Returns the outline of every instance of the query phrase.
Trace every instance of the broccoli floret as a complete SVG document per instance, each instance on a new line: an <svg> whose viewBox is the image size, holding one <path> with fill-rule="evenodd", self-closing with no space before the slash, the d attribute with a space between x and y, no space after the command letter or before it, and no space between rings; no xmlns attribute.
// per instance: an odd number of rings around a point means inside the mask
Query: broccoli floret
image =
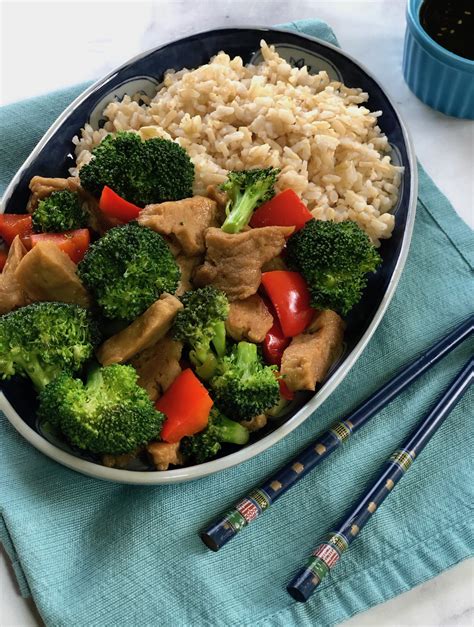
<svg viewBox="0 0 474 627"><path fill-rule="evenodd" d="M85 309L76 305L52 302L43 302L29 305L0 317L0 376L5 379L17 375L30 377L37 390L41 390L45 386L63 371L77 372L92 355L99 340L98 329L89 312Z"/></svg>
<svg viewBox="0 0 474 627"><path fill-rule="evenodd" d="M182 452L197 463L203 463L207 460L213 457L220 451L222 443L229 443L243 446L249 441L249 433L247 429L239 423L229 419L218 411L215 407L210 412L208 425L204 430L191 437L185 437L181 442L180 447Z"/></svg>
<svg viewBox="0 0 474 627"><path fill-rule="evenodd" d="M275 193L274 187L280 170L272 168L267 168L263 169L255 169L229 172L227 181L220 186L222 190L226 192L229 199L226 206L226 213L227 217L222 226L222 230L228 233L238 233L248 224L255 208L273 197Z"/></svg>
<svg viewBox="0 0 474 627"><path fill-rule="evenodd" d="M74 193L68 190L54 191L50 196L40 201L32 217L33 230L36 232L60 232L87 227L88 223L88 217L87 213L83 208L78 196Z"/></svg>
<svg viewBox="0 0 474 627"><path fill-rule="evenodd" d="M258 354L256 345L248 342L239 342L232 350L230 354L219 360L215 376L210 381L211 390L213 391L216 404L223 412L239 420L248 420L275 406L279 401L279 386L276 376L277 366L264 366Z"/></svg>
<svg viewBox="0 0 474 627"><path fill-rule="evenodd" d="M163 237L149 228L139 226L135 221L112 229L90 246L84 258L78 265L78 274L85 285L92 293L105 316L111 319L133 320L152 304L164 292L175 293L180 277L180 270Z"/></svg>
<svg viewBox="0 0 474 627"><path fill-rule="evenodd" d="M98 198L104 186L108 186L123 198L139 206L167 201L177 200L192 196L192 187L194 179L194 167L186 151L173 141L157 138L142 141L138 134L131 132L120 132L115 135L109 135L92 151L93 159L81 168L79 175L82 187Z"/></svg>
<svg viewBox="0 0 474 627"><path fill-rule="evenodd" d="M137 384L138 374L132 366L114 364L106 367L93 366L85 383L64 372L40 392L38 416L42 420L46 420L61 431L68 440L77 447L94 453L117 454L129 452L159 436L165 416L155 409L145 390Z"/></svg>
<svg viewBox="0 0 474 627"><path fill-rule="evenodd" d="M341 222L310 220L301 230L290 237L287 243L287 265L302 273L308 284L311 297L311 305L318 309L332 309L344 315L358 302L367 283L366 273L375 271L381 262L381 258L368 236L355 222L347 220Z"/></svg>
<svg viewBox="0 0 474 627"><path fill-rule="evenodd" d="M226 334L224 322L228 315L229 309L229 304L225 294L211 286L184 293L181 299L184 307L176 316L173 329L175 339L188 344L191 348L189 355L198 375L205 380L211 377L215 369L217 360L212 348L211 343L218 357L223 357L226 349Z"/></svg>

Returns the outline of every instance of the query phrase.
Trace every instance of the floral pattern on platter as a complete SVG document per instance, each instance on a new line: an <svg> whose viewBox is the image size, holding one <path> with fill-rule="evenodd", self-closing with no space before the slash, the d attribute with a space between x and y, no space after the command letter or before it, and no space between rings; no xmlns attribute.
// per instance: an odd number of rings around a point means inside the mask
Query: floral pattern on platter
<svg viewBox="0 0 474 627"><path fill-rule="evenodd" d="M307 50L301 47L284 43L279 44L275 44L275 49L282 58L286 59L291 66L300 69L306 64L309 74L315 74L321 71L326 71L331 80L343 82L343 77L341 72L333 63L323 56ZM259 51L250 58L250 63L257 64L263 61L262 53Z"/></svg>
<svg viewBox="0 0 474 627"><path fill-rule="evenodd" d="M94 104L88 119L88 123L95 129L102 128L106 121L102 114L109 103L115 101L121 101L125 95L132 96L136 94L141 94L150 98L155 95L159 85L159 81L149 76L139 76L132 80L126 81L118 85L114 86L112 90L102 97L99 101Z"/></svg>

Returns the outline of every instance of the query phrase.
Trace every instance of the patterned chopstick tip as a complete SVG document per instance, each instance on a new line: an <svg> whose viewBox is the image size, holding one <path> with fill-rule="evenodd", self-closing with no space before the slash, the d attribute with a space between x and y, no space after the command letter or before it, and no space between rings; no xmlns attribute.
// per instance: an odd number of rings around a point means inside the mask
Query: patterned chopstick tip
<svg viewBox="0 0 474 627"><path fill-rule="evenodd" d="M417 455L416 451L412 449L402 448L394 451L385 464L385 474L377 481L362 507L358 509L357 514L347 520L339 527L338 531L331 532L316 548L311 555L306 564L296 575L287 586L288 593L297 601L306 602L337 562L368 521L405 473L409 470Z"/></svg>
<svg viewBox="0 0 474 627"><path fill-rule="evenodd" d="M333 532L328 534L327 538L314 550L304 568L300 570L287 587L289 594L297 601L304 602L309 598L316 588L340 559L341 555L349 546L349 540L342 534L337 532ZM355 534L359 532L356 525L352 525Z"/></svg>
<svg viewBox="0 0 474 627"><path fill-rule="evenodd" d="M251 492L239 502L233 508L200 532L200 537L206 546L213 551L217 551L238 534L241 530L258 517L298 480L310 470L314 463L328 455L352 434L354 426L350 420L343 420L333 424L320 440L301 453L300 459L294 460L267 483Z"/></svg>
<svg viewBox="0 0 474 627"><path fill-rule="evenodd" d="M271 505L271 498L268 493L261 489L256 489L238 503L219 520L214 522L200 533L201 540L213 551L217 551L231 539L244 527L257 517ZM275 481L272 486L276 492L282 487L281 483Z"/></svg>
<svg viewBox="0 0 474 627"><path fill-rule="evenodd" d="M306 564L291 581L287 587L289 594L297 601L304 602L308 599L333 567L337 564L342 554L349 546L369 519L375 512L380 504L388 495L399 480L411 466L416 456L416 452L405 449L397 449L390 457L385 466L391 470L391 478L387 478L367 503L360 511L356 517L349 520L336 532L329 533L326 539L318 545L311 555Z"/></svg>
<svg viewBox="0 0 474 627"><path fill-rule="evenodd" d="M290 468L291 472L265 485L252 491L219 519L213 522L206 528L200 532L200 538L210 550L217 551L228 542L242 529L262 514L291 484L291 475L296 476L301 475L305 470L305 465L300 461L294 461ZM321 444L315 451L318 456L326 454L326 448Z"/></svg>

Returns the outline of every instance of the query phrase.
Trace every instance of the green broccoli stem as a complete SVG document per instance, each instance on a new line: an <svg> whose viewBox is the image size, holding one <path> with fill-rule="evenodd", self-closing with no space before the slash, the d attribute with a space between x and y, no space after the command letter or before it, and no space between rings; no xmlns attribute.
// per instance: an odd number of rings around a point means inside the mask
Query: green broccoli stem
<svg viewBox="0 0 474 627"><path fill-rule="evenodd" d="M102 392L104 383L103 378L103 370L101 366L97 363L93 363L87 370L87 383L86 385L89 397L92 397Z"/></svg>
<svg viewBox="0 0 474 627"><path fill-rule="evenodd" d="M237 422L229 419L227 417L221 416L219 424L216 428L216 433L218 441L240 445L245 445L249 439L249 431L243 426Z"/></svg>
<svg viewBox="0 0 474 627"><path fill-rule="evenodd" d="M249 194L245 193L235 204L221 227L224 232L232 234L240 232L243 227L247 225L255 207L255 198Z"/></svg>
<svg viewBox="0 0 474 627"><path fill-rule="evenodd" d="M215 334L213 338L212 343L215 349L218 356L223 357L226 351L226 336L225 321L220 321L216 323L215 328Z"/></svg>
<svg viewBox="0 0 474 627"><path fill-rule="evenodd" d="M35 388L38 392L42 391L58 374L57 367L48 367L41 365L39 359L36 357L29 357L28 361L17 358L16 360L18 365L22 367L31 379Z"/></svg>
<svg viewBox="0 0 474 627"><path fill-rule="evenodd" d="M205 347L202 346L190 351L189 355L199 377L204 380L209 380L215 373L217 366L217 359L209 346ZM224 356L226 348L226 333L224 321L220 321L215 324L214 328L215 334L212 340L212 343L219 357Z"/></svg>
<svg viewBox="0 0 474 627"><path fill-rule="evenodd" d="M104 394L104 384L103 369L99 363L95 362L89 366L87 370L87 374L85 386L86 390L86 397L85 404L90 412L95 411L100 402L103 398Z"/></svg>
<svg viewBox="0 0 474 627"><path fill-rule="evenodd" d="M201 359L198 355L196 351L190 351L189 356L192 362L195 367L196 372L201 379L205 380L209 380L214 374L217 367L217 360L214 354L210 351Z"/></svg>
<svg viewBox="0 0 474 627"><path fill-rule="evenodd" d="M253 368L258 360L257 347L255 344L248 342L243 341L238 343L237 348L237 363L238 367L242 369L245 374L248 369Z"/></svg>
<svg viewBox="0 0 474 627"><path fill-rule="evenodd" d="M277 417L286 409L289 404L290 401L284 398L280 395L280 399L278 403L273 407L270 409L266 411L266 414L272 417Z"/></svg>

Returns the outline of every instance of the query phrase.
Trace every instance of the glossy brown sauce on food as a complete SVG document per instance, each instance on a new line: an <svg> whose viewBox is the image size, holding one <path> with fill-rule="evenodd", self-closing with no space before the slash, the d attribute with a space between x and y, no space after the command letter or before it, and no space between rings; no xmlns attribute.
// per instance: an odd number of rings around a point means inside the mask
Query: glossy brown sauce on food
<svg viewBox="0 0 474 627"><path fill-rule="evenodd" d="M474 60L474 0L424 0L420 10L420 24L430 37L445 49L467 59Z"/></svg>

